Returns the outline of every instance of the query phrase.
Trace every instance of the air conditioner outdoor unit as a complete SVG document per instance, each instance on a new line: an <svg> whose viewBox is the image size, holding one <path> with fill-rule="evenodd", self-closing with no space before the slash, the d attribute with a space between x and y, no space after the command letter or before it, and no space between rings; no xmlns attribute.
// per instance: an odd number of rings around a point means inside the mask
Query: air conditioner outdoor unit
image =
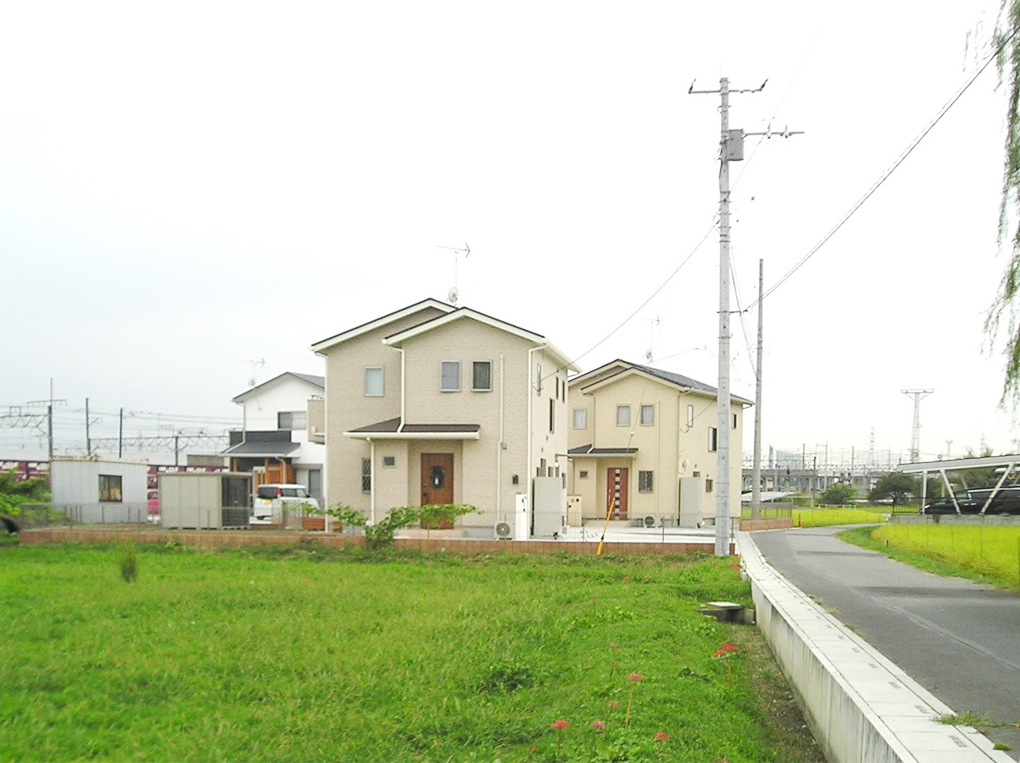
<svg viewBox="0 0 1020 763"><path fill-rule="evenodd" d="M643 525L647 528L651 528L655 527L658 518L654 515L646 515L643 519Z"/></svg>
<svg viewBox="0 0 1020 763"><path fill-rule="evenodd" d="M494 533L496 538L500 540L507 540L511 539L512 531L510 524L506 522L497 522L494 527Z"/></svg>

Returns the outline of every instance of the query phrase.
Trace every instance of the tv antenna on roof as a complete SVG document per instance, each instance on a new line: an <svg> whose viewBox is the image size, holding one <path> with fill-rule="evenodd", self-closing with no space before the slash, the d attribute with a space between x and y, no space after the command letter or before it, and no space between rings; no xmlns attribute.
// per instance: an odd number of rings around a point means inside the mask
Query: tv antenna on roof
<svg viewBox="0 0 1020 763"><path fill-rule="evenodd" d="M660 317L658 315L653 319L643 319L649 322L650 326L650 335L649 346L645 354L645 358L647 362L652 363L654 355L653 351L654 339L654 331L660 322Z"/></svg>
<svg viewBox="0 0 1020 763"><path fill-rule="evenodd" d="M459 296L458 283L458 262L459 256L462 252L466 260L470 253L470 246L466 242L463 248L459 248L436 245L436 248L441 248L454 252L454 285L448 293L448 301L456 307Z"/></svg>
<svg viewBox="0 0 1020 763"><path fill-rule="evenodd" d="M256 387L256 367L262 367L266 364L263 358L258 360L253 360L247 361L251 366L251 374L248 381L250 387Z"/></svg>

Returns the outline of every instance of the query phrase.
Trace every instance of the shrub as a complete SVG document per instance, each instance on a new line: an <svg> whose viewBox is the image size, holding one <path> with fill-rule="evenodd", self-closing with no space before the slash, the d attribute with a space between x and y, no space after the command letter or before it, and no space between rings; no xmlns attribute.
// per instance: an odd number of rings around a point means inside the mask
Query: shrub
<svg viewBox="0 0 1020 763"><path fill-rule="evenodd" d="M129 543L122 546L118 555L118 559L121 577L124 581L129 583L136 581L138 570L138 561L134 545Z"/></svg>

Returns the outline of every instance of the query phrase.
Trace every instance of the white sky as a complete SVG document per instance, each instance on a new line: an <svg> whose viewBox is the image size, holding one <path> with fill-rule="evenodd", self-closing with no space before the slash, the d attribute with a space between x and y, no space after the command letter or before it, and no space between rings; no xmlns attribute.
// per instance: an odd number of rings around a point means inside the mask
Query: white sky
<svg viewBox="0 0 1020 763"><path fill-rule="evenodd" d="M455 276L451 248L469 242L472 254L459 264L460 303L545 335L572 357L586 352L640 306L709 234L718 203L718 96L687 95L688 88L713 89L725 75L737 89L769 83L761 94L733 96L729 125L751 132L787 126L806 134L746 146L747 161L731 165L736 308L756 299L758 258L765 258L766 289L806 254L929 123L978 65L967 34L993 27L996 2L863 2L852 7L830 3L523 2L151 3L7 3L0 10L0 252L4 272L0 406L54 396L62 399L57 453L84 442L84 398L99 415L92 436L115 434L117 409L162 413L159 421L222 430L240 411L229 399L245 390L256 358L259 382L287 370L323 373L311 343L426 297L445 298ZM1003 367L1000 352L988 352L982 324L1005 262L996 240L1004 100L992 66L863 208L765 303L763 442L781 449L865 453L873 430L876 450L909 453L913 406L901 388L934 388L922 404L922 457L988 444L1005 453L1018 435L1012 416L998 409ZM714 230L662 292L625 327L578 362L586 371L619 356L640 363L651 344L658 367L717 383L718 235ZM733 392L752 399L756 315L734 322ZM24 454L41 443L21 430L0 429L0 456ZM130 416L124 434L156 433L156 420Z"/></svg>

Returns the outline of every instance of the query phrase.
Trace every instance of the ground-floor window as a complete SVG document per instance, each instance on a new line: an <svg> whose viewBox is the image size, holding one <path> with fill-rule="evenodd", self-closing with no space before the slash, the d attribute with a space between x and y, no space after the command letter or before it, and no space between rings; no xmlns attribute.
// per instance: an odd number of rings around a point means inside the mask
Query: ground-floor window
<svg viewBox="0 0 1020 763"><path fill-rule="evenodd" d="M653 491L653 472L649 470L641 470L639 473L638 486L639 492L648 493Z"/></svg>
<svg viewBox="0 0 1020 763"><path fill-rule="evenodd" d="M99 502L122 502L122 475L104 475L100 474L98 478L99 480Z"/></svg>
<svg viewBox="0 0 1020 763"><path fill-rule="evenodd" d="M362 465L361 473L362 481L362 492L366 493L371 492L371 458L362 458Z"/></svg>

